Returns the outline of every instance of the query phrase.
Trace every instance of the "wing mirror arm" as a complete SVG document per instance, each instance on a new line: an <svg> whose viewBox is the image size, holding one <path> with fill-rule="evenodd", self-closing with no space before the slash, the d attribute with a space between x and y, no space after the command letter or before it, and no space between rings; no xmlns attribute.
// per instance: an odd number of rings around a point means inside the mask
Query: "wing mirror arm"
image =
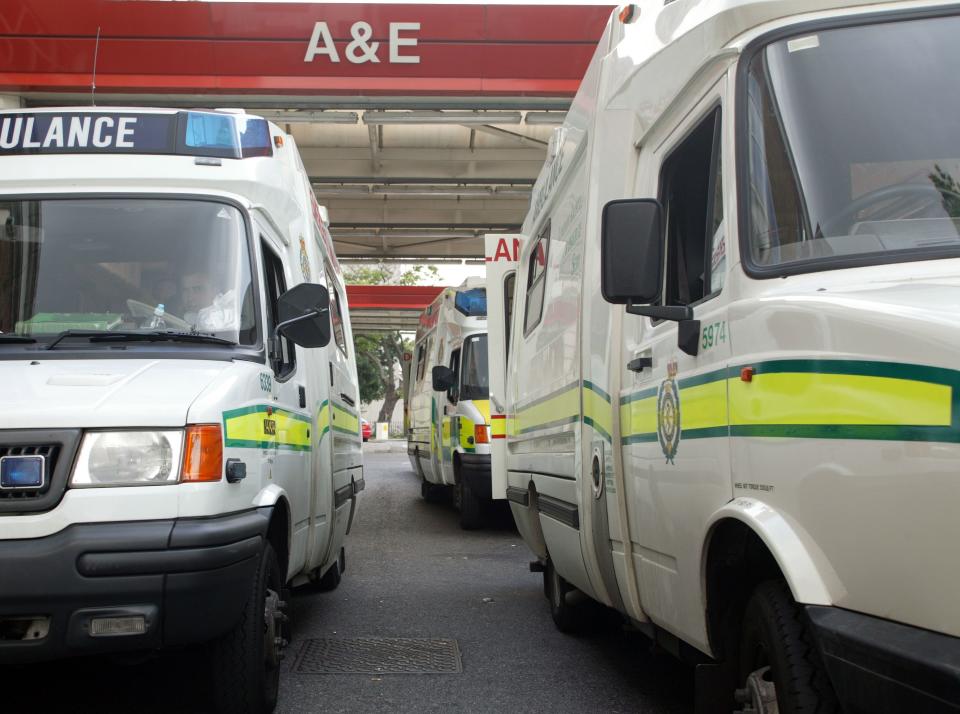
<svg viewBox="0 0 960 714"><path fill-rule="evenodd" d="M675 306L649 305L635 305L632 301L628 301L626 307L626 312L630 314L678 322L688 320L692 320L694 316L693 308L685 305Z"/></svg>

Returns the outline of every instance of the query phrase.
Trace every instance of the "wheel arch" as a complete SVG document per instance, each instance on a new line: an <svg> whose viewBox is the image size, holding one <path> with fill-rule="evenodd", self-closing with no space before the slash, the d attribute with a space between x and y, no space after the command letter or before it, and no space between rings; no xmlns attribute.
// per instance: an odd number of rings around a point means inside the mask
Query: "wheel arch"
<svg viewBox="0 0 960 714"><path fill-rule="evenodd" d="M266 539L273 547L280 565L285 581L289 576L289 568L290 546L292 540L290 508L287 493L274 483L260 491L255 501L257 507L267 506L271 507L271 515L266 534Z"/></svg>
<svg viewBox="0 0 960 714"><path fill-rule="evenodd" d="M701 581L709 643L714 653L722 653L724 628L739 620L751 592L763 581L775 578L784 578L794 599L805 604L832 605L844 591L839 579L824 555L809 536L790 523L782 513L762 502L747 498L739 498L727 504L715 513L708 524L701 555Z"/></svg>

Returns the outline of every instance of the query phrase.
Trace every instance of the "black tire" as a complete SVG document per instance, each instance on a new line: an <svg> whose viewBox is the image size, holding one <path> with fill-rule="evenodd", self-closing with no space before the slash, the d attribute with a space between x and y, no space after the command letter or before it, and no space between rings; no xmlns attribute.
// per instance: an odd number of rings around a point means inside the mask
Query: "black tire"
<svg viewBox="0 0 960 714"><path fill-rule="evenodd" d="M421 477L421 496L427 503L437 503L443 501L446 494L444 487L429 482L423 477Z"/></svg>
<svg viewBox="0 0 960 714"><path fill-rule="evenodd" d="M751 674L770 667L761 677L764 681L773 683L780 714L834 714L842 711L822 663L806 613L794 600L785 582L779 579L761 583L753 592L747 604L742 626L739 650L739 672L737 700L747 711L751 706L751 694L748 678Z"/></svg>
<svg viewBox="0 0 960 714"><path fill-rule="evenodd" d="M285 588L276 554L270 544L266 543L262 551L259 564L252 580L249 596L239 619L234 628L212 644L212 679L215 709L224 714L269 714L276 707L279 685L279 667L281 648L272 640L268 645L267 638L282 637L281 625L283 604L278 599ZM265 611L269 608L280 615L273 619L273 626L269 628Z"/></svg>
<svg viewBox="0 0 960 714"><path fill-rule="evenodd" d="M550 605L551 616L557 629L564 633L571 634L579 631L582 619L581 608L569 601L567 596L575 590L556 570L551 560L548 560L544 572L545 593Z"/></svg>
<svg viewBox="0 0 960 714"><path fill-rule="evenodd" d="M345 551L342 546L335 562L318 581L318 586L321 591L331 591L336 589L339 585L342 579L343 572L345 571Z"/></svg>
<svg viewBox="0 0 960 714"><path fill-rule="evenodd" d="M460 478L455 488L457 489L459 505L459 519L460 527L464 530L475 530L483 527L483 516L482 503L480 499L469 486L465 479Z"/></svg>

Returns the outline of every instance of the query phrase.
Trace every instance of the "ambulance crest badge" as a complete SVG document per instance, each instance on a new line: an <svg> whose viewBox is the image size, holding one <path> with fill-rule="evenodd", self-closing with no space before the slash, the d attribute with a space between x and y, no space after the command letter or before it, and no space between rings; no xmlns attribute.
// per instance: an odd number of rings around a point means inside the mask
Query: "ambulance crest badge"
<svg viewBox="0 0 960 714"><path fill-rule="evenodd" d="M658 440L668 463L673 464L680 440L680 406L679 391L676 378L677 372L677 364L675 360L671 360L667 367L668 378L661 383L657 402Z"/></svg>

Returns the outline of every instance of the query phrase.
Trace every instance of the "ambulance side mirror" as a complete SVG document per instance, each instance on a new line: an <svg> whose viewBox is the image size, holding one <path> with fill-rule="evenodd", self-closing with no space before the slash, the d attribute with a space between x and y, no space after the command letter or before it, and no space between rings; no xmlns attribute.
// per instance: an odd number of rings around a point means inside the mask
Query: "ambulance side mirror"
<svg viewBox="0 0 960 714"><path fill-rule="evenodd" d="M645 304L655 303L660 296L662 283L664 234L662 227L662 208L659 202L653 199L630 199L611 201L605 205L602 214L601 241L601 262L602 268L601 285L602 295L607 302L618 304L636 303Z"/></svg>
<svg viewBox="0 0 960 714"><path fill-rule="evenodd" d="M433 367L431 372L432 380L432 387L434 391L448 391L455 383L454 371L448 367L442 365Z"/></svg>
<svg viewBox="0 0 960 714"><path fill-rule="evenodd" d="M275 330L275 339L282 335L302 347L311 348L324 347L330 342L331 330L329 308L329 293L326 287L319 284L301 283L283 293L278 300L278 317L280 321Z"/></svg>
<svg viewBox="0 0 960 714"><path fill-rule="evenodd" d="M627 313L660 319L680 321L693 319L693 310L690 306L654 305L660 300L663 283L665 236L662 220L663 209L659 201L652 199L626 199L611 201L605 205L602 214L601 239L601 292L606 301L615 304L626 304Z"/></svg>

